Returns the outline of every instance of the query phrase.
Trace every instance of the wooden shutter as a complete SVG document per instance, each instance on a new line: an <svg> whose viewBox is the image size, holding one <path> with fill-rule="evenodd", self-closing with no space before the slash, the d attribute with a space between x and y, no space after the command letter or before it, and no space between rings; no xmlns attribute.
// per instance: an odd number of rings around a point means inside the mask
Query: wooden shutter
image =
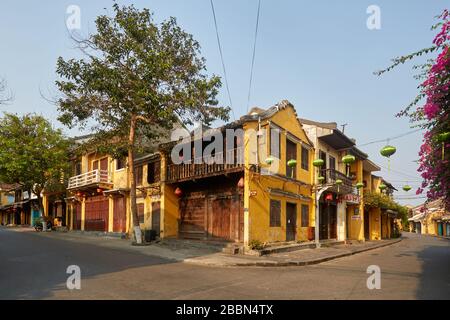
<svg viewBox="0 0 450 320"><path fill-rule="evenodd" d="M281 202L276 200L270 200L270 227L280 227L281 225Z"/></svg>
<svg viewBox="0 0 450 320"><path fill-rule="evenodd" d="M302 213L301 220L301 226L304 227L308 227L309 225L309 205L303 205L302 203L301 208L301 215Z"/></svg>

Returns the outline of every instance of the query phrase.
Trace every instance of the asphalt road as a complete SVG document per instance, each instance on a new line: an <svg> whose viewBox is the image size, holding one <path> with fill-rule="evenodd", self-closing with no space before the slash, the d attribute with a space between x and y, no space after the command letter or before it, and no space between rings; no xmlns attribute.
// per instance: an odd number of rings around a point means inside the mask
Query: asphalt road
<svg viewBox="0 0 450 320"><path fill-rule="evenodd" d="M196 266L141 254L130 250L100 247L93 243L67 241L33 232L19 232L0 228L0 299L450 299L450 240L405 233L403 241L394 245L312 266L302 267L278 267L272 268L254 267L218 268ZM81 290L68 290L66 286L68 265L78 265L81 270ZM381 289L368 290L366 282L369 275L366 271L369 265L378 265L381 270Z"/></svg>

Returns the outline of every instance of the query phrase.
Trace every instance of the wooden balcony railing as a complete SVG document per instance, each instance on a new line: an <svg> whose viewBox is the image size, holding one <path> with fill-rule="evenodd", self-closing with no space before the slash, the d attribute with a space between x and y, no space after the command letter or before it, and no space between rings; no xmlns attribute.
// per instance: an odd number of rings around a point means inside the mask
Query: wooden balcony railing
<svg viewBox="0 0 450 320"><path fill-rule="evenodd" d="M339 188L345 192L349 193L353 193L356 190L352 183L352 180L343 173L340 172L334 169L324 169L322 170L321 171L321 175L326 178L325 179L323 183L327 185L335 185L337 179L342 181L342 183Z"/></svg>
<svg viewBox="0 0 450 320"><path fill-rule="evenodd" d="M74 189L87 186L94 184L101 184L99 183L107 184L111 184L112 182L109 174L107 170L101 170L98 169L91 171L75 176L69 178L68 189Z"/></svg>
<svg viewBox="0 0 450 320"><path fill-rule="evenodd" d="M244 166L243 148L228 149L225 153L218 153L214 156L208 157L204 157L201 159L202 163L196 163L195 159L190 163L172 164L167 167L167 173L166 182L177 182L223 174L243 170ZM215 162L216 158L219 161Z"/></svg>

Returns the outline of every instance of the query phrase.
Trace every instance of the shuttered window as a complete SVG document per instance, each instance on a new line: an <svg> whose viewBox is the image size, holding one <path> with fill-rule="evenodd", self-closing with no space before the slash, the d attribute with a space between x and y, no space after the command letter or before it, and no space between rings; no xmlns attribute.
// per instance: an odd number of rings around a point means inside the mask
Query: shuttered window
<svg viewBox="0 0 450 320"><path fill-rule="evenodd" d="M280 227L281 225L281 202L277 200L270 200L270 227Z"/></svg>
<svg viewBox="0 0 450 320"><path fill-rule="evenodd" d="M302 169L307 170L309 170L309 150L306 148L302 146L301 151L301 165Z"/></svg>
<svg viewBox="0 0 450 320"><path fill-rule="evenodd" d="M152 162L148 163L147 181L149 184L156 183L160 181L160 168L161 164L160 161L154 161L156 162Z"/></svg>
<svg viewBox="0 0 450 320"><path fill-rule="evenodd" d="M301 207L301 226L304 227L308 227L309 225L309 206L307 205L302 204Z"/></svg>
<svg viewBox="0 0 450 320"><path fill-rule="evenodd" d="M136 174L135 172L136 178L136 184L137 186L141 186L143 183L143 167L144 166L140 165L136 167Z"/></svg>

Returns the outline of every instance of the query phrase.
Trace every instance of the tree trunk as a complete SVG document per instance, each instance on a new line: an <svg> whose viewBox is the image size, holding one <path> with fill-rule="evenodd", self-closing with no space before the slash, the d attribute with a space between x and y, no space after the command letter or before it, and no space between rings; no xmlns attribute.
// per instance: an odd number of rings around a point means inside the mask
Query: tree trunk
<svg viewBox="0 0 450 320"><path fill-rule="evenodd" d="M140 227L139 219L137 210L136 197L136 185L134 165L134 147L135 139L136 117L132 115L131 119L130 130L129 134L128 155L128 176L130 180L130 204L131 214L133 218L133 226L135 238L137 244L142 244L142 233Z"/></svg>

